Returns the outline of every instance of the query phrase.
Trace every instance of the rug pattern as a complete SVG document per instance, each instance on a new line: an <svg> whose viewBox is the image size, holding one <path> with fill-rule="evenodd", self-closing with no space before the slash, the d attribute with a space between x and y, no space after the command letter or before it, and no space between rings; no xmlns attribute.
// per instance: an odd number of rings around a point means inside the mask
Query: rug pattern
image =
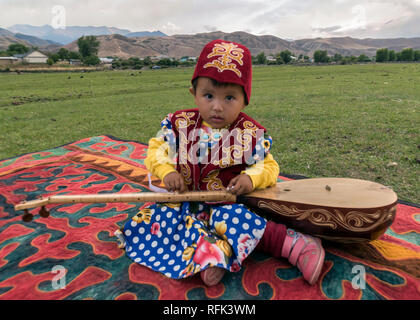
<svg viewBox="0 0 420 320"><path fill-rule="evenodd" d="M267 255L254 251L239 272L227 274L221 283L211 288L204 287L198 275L184 280L173 280L132 262L118 246L113 232L148 203L80 204L48 205L51 215L46 219L38 215L39 209L29 210L35 215L32 222L24 223L21 218L22 212L14 211L14 205L24 200L32 200L42 195L129 192L148 191L147 169L143 166L148 146L134 141L125 141L106 135L85 139L49 150L32 153L0 161L0 299L139 299L143 300L216 299L242 300L261 299L318 299L325 300L348 299L376 300L381 299L420 299L420 210L417 205L398 203L396 221L380 239L366 244L342 245L325 243L326 253L325 264L318 282L313 286L307 285L298 270L286 261L274 259ZM279 181L291 179L280 175ZM153 178L153 183L157 185L161 182Z"/></svg>

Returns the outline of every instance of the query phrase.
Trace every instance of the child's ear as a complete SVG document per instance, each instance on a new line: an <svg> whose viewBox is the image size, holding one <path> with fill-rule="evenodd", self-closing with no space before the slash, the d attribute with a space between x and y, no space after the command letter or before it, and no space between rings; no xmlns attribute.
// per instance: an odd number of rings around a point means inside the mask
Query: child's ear
<svg viewBox="0 0 420 320"><path fill-rule="evenodd" d="M195 91L193 87L191 87L190 86L189 91L193 96L195 96Z"/></svg>

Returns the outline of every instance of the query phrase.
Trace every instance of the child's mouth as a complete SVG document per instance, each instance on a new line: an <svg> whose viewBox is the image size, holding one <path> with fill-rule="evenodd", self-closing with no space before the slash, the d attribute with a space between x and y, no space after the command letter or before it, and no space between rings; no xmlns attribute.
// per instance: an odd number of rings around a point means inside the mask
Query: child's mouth
<svg viewBox="0 0 420 320"><path fill-rule="evenodd" d="M216 116L212 116L211 118L210 116L211 121L215 123L220 123L224 121L224 118Z"/></svg>

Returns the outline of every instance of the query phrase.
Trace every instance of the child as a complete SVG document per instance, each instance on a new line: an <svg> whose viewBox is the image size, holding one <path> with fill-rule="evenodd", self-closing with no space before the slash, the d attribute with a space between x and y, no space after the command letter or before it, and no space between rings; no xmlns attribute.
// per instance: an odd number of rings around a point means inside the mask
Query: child
<svg viewBox="0 0 420 320"><path fill-rule="evenodd" d="M227 190L237 195L248 193L255 189L265 188L275 184L279 173L279 166L270 153L271 139L263 126L241 111L249 104L251 93L252 71L251 53L241 44L220 40L215 40L207 44L200 54L192 80L190 91L194 98L197 109L181 110L167 116L161 123L162 130L160 136L151 139L145 164L149 171L161 179L169 191L182 193L187 190ZM183 203L154 204L142 210L124 226L122 232L115 232L125 247L127 255L136 262L175 279L185 278L200 272L201 278L207 286L215 285L221 280L226 270L233 272L239 271L244 260L255 248L269 253L278 258L284 257L299 268L310 285L317 281L323 264L325 254L319 239L299 233L258 216L242 204L230 203Z"/></svg>

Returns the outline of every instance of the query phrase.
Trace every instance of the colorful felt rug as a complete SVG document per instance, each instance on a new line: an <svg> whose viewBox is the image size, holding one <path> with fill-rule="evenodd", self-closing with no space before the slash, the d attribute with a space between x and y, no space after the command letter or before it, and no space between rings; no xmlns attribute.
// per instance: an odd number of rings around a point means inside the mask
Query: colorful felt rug
<svg viewBox="0 0 420 320"><path fill-rule="evenodd" d="M146 145L131 141L123 141L111 136L99 136L82 140L49 150L24 155L14 158L0 161L0 299L140 299L144 300L215 299L243 300L256 299L364 299L368 300L385 299L420 299L420 209L416 204L398 203L396 221L380 239L363 245L349 245L325 244L326 252L325 264L319 282L312 286L307 285L298 270L286 261L274 259L262 253L253 252L240 272L226 274L221 284L206 289L198 275L184 280L172 280L132 262L118 246L113 232L124 224L127 219L135 215L144 204L138 203L47 205L51 212L49 219L38 216L39 209L33 209L34 219L29 224L22 221L22 212L14 211L14 205L24 200L32 200L42 195L65 194L77 194L148 191L147 171L143 162L147 149ZM278 180L287 180L291 177L280 176Z"/></svg>

